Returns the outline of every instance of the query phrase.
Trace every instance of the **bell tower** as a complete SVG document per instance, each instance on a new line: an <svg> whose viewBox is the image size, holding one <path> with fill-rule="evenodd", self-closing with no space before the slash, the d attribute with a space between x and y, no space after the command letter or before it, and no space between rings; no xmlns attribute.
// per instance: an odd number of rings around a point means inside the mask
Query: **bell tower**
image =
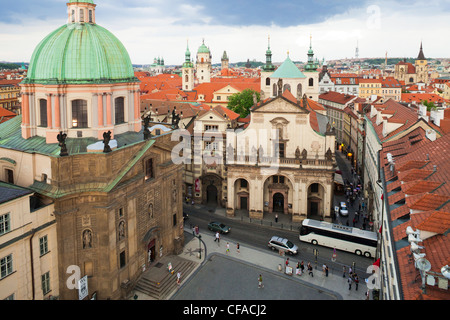
<svg viewBox="0 0 450 320"><path fill-rule="evenodd" d="M192 91L194 87L194 66L191 60L190 56L190 52L188 44L187 43L187 48L185 54L185 61L182 66L182 90L185 91Z"/></svg>
<svg viewBox="0 0 450 320"><path fill-rule="evenodd" d="M416 82L420 82L427 83L428 81L428 64L423 52L422 42L421 42L419 54L416 60L415 59L416 78Z"/></svg>

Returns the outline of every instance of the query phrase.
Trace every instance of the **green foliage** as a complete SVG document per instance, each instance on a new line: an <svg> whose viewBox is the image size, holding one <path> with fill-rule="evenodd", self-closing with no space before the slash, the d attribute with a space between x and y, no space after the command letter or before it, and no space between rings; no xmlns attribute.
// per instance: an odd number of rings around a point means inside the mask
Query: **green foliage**
<svg viewBox="0 0 450 320"><path fill-rule="evenodd" d="M260 99L260 93L251 89L246 89L239 93L233 94L229 99L227 108L239 114L241 118L245 118L250 113L250 109L254 104L253 98L253 94L256 94L257 100L259 103Z"/></svg>
<svg viewBox="0 0 450 320"><path fill-rule="evenodd" d="M0 63L0 70L4 69L8 70L12 70L19 69L21 66L17 64L13 63Z"/></svg>
<svg viewBox="0 0 450 320"><path fill-rule="evenodd" d="M428 100L423 100L425 101L421 101L422 104L427 107L427 111L431 111L436 109L437 108L435 104L433 103L435 102L428 102Z"/></svg>

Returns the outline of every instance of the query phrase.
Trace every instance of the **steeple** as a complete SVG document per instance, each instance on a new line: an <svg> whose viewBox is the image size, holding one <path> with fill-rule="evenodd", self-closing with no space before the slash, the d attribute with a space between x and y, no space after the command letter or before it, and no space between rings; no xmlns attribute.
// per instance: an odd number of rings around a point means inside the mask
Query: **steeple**
<svg viewBox="0 0 450 320"><path fill-rule="evenodd" d="M422 40L421 42L419 54L417 60L426 60L426 59L424 55L422 45Z"/></svg>
<svg viewBox="0 0 450 320"><path fill-rule="evenodd" d="M317 65L314 61L314 53L312 47L312 35L310 35L310 48L308 52L308 61L306 66L305 67L305 71L308 72L312 72L317 71L318 66Z"/></svg>
<svg viewBox="0 0 450 320"><path fill-rule="evenodd" d="M272 63L272 53L270 49L270 34L268 37L268 48L266 51L266 63L264 67L263 68L264 71L268 72L273 71L275 70L275 66Z"/></svg>
<svg viewBox="0 0 450 320"><path fill-rule="evenodd" d="M185 68L193 68L193 63L191 61L191 57L190 59L191 54L189 48L188 39L187 42L187 48L185 54L185 62L184 62L182 67Z"/></svg>

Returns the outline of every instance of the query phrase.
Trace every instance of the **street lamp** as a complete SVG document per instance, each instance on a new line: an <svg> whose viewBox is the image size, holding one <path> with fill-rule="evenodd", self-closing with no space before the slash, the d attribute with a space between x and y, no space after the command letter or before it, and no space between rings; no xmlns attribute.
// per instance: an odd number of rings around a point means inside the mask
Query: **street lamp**
<svg viewBox="0 0 450 320"><path fill-rule="evenodd" d="M199 241L199 259L201 259L201 236L199 233L198 237Z"/></svg>

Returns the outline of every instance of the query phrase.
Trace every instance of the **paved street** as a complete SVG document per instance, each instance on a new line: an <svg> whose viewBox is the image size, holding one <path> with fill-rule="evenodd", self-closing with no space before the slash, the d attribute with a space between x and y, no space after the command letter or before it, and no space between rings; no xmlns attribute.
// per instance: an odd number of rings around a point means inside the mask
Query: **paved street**
<svg viewBox="0 0 450 320"><path fill-rule="evenodd" d="M364 300L367 289L364 277L368 275L357 268L360 279L359 287L356 291L354 282L350 291L348 287L348 273L344 278L342 273L341 264L329 263L330 271L327 278L322 271L322 263L328 264L323 255L317 266L313 260L304 260L307 256L302 254L294 257L288 256L295 274L295 267L298 262L304 261L305 266L310 261L313 266L313 277L306 272L302 275L287 275L284 271L286 257L275 254L266 248L256 247L246 244L243 240L240 244L240 254L236 249L236 241L231 238L223 237L220 243L214 242L214 234L208 230L201 230L201 242L193 235L189 220L185 225L185 247L180 257L201 263L193 273L186 278L182 277L182 284L170 297L174 300L230 300L234 299L251 300ZM274 214L265 214L263 221L251 221L246 213L237 211L234 220L255 223L274 231L281 229L298 232L299 224L292 224L289 215L280 215L277 223L275 223ZM210 219L222 219L226 217L226 209L187 204L184 209L193 218L199 210L209 214ZM336 158L344 179L351 181L350 163L345 156L337 153ZM359 198L350 209L348 218L338 216L334 222L343 224L352 223L355 210L359 205ZM264 289L258 289L258 277L261 273L263 277ZM335 204L346 200L344 195L336 195ZM230 252L226 252L227 241L229 242ZM363 224L359 220L355 227L359 227ZM201 245L201 259L197 256ZM139 299L147 299L140 292ZM349 265L345 265L348 271Z"/></svg>

